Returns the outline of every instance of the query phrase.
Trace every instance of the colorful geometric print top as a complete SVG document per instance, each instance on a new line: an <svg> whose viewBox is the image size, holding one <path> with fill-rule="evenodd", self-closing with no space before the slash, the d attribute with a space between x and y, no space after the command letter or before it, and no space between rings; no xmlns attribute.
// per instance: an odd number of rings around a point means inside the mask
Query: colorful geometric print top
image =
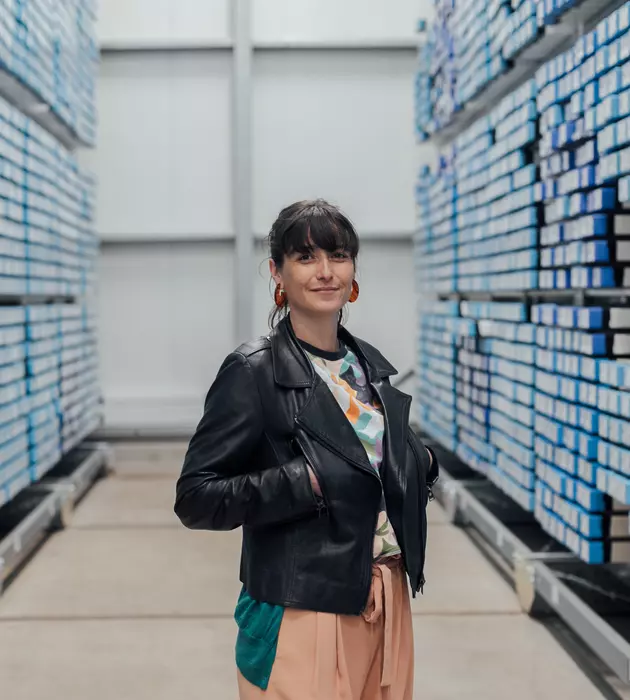
<svg viewBox="0 0 630 700"><path fill-rule="evenodd" d="M319 350L305 343L301 343L316 372L328 387L353 427L367 454L370 464L380 477L380 468L383 458L384 418L381 408L374 399L364 371L356 355L344 346L336 353ZM374 543L374 560L378 561L400 555L401 551L386 512L384 495L383 494Z"/></svg>

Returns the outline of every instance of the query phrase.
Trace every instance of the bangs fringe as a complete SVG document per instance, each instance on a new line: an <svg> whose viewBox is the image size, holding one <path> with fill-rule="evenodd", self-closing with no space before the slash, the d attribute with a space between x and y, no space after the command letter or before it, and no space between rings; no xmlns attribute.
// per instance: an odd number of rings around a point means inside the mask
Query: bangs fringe
<svg viewBox="0 0 630 700"><path fill-rule="evenodd" d="M359 251L359 246L357 234L349 220L340 212L313 205L295 214L292 221L287 222L282 244L283 251L287 256L296 253L307 253L317 248L330 252L342 250L350 254L352 258L356 258Z"/></svg>

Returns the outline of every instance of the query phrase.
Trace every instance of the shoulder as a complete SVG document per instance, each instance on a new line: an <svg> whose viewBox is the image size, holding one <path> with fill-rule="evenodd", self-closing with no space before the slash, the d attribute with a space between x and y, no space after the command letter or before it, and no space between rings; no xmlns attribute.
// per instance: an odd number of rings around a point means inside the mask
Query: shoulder
<svg viewBox="0 0 630 700"><path fill-rule="evenodd" d="M374 345L356 336L351 336L354 342L364 356L367 361L377 372L381 376L389 376L398 374L398 371Z"/></svg>
<svg viewBox="0 0 630 700"><path fill-rule="evenodd" d="M271 342L269 336L261 336L261 337L251 340L242 344L235 350L233 354L241 355L244 358L249 359L265 353L271 349Z"/></svg>
<svg viewBox="0 0 630 700"><path fill-rule="evenodd" d="M265 364L265 358L269 356L270 342L267 337L261 337L242 344L225 357L219 368L216 381L235 389L245 386L251 386L251 382L259 372L259 368Z"/></svg>
<svg viewBox="0 0 630 700"><path fill-rule="evenodd" d="M265 336L247 341L239 346L226 357L223 366L230 366L236 369L246 370L248 374L256 374L260 368L270 364L271 348L271 343L269 337Z"/></svg>

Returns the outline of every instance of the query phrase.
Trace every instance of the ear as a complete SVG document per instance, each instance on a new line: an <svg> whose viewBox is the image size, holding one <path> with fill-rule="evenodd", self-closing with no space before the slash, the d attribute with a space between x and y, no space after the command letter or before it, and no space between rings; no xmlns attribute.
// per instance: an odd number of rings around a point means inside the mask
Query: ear
<svg viewBox="0 0 630 700"><path fill-rule="evenodd" d="M280 284L282 287L282 277L275 262L271 258L269 264L270 273L273 279L276 284Z"/></svg>

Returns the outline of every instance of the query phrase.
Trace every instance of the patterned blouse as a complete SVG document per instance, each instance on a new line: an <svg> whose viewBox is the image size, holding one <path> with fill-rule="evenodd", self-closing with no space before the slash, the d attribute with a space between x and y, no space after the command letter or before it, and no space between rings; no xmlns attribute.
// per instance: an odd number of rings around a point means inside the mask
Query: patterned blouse
<svg viewBox="0 0 630 700"><path fill-rule="evenodd" d="M344 346L337 352L325 352L312 347L302 342L302 346L319 376L327 385L353 427L367 454L370 464L379 476L383 455L384 419L381 408L373 396L364 370L355 354ZM381 507L375 536L373 553L375 561L400 555L401 551L386 512L384 496L382 496Z"/></svg>

